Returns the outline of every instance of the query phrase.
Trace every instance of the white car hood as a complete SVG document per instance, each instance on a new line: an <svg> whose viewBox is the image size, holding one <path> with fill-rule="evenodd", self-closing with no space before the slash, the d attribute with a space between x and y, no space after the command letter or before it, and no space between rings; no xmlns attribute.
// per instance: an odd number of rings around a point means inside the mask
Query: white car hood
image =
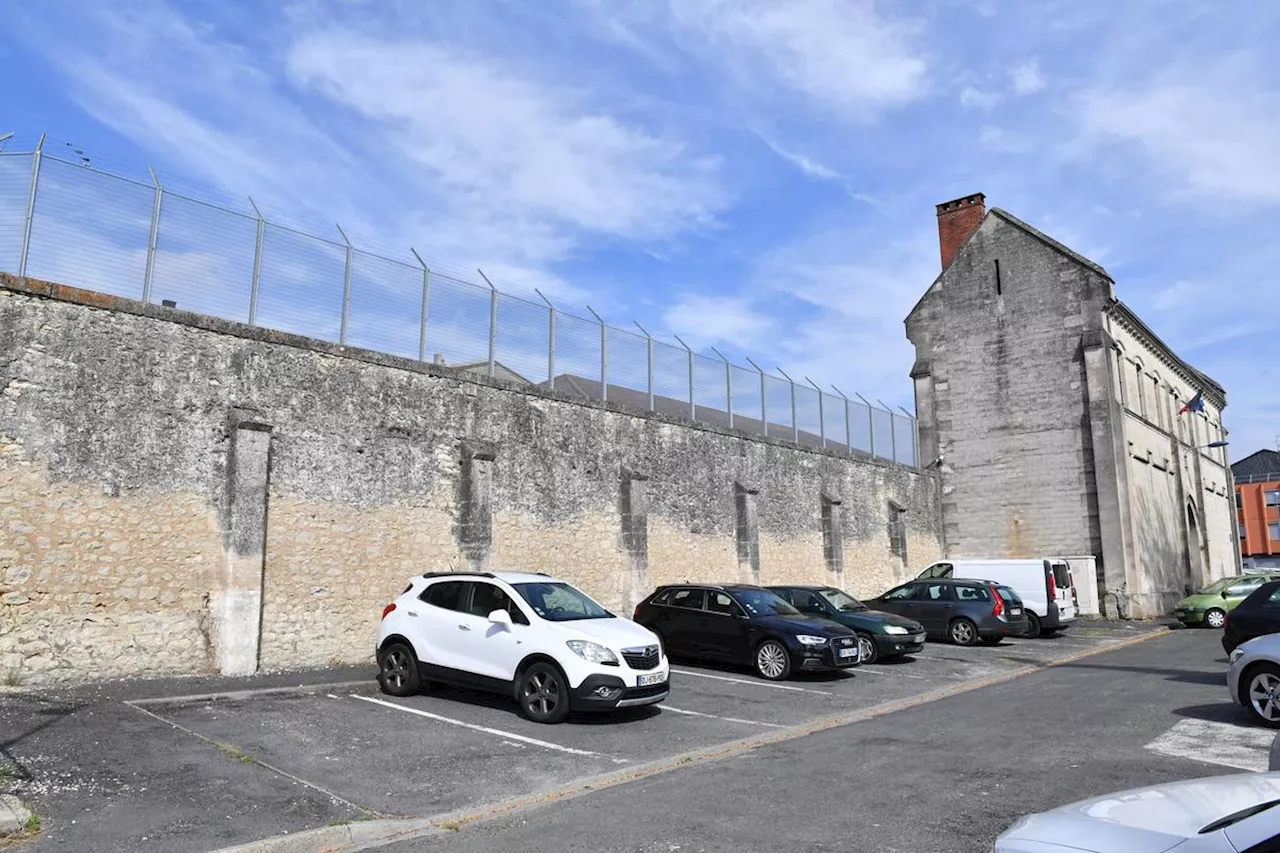
<svg viewBox="0 0 1280 853"><path fill-rule="evenodd" d="M609 618L576 620L564 622L548 622L568 639L589 639L610 648L618 649L655 644L659 641L654 634L642 626L630 620L619 617Z"/></svg>
<svg viewBox="0 0 1280 853"><path fill-rule="evenodd" d="M1280 799L1280 773L1250 773L1190 780L1124 791L1067 805L1051 811L1025 817L1002 835L996 847L997 852L1036 848L1019 846L1016 841L1038 841L1084 850L1125 850L1131 853L1160 853L1198 834L1201 828L1228 815L1269 800Z"/></svg>

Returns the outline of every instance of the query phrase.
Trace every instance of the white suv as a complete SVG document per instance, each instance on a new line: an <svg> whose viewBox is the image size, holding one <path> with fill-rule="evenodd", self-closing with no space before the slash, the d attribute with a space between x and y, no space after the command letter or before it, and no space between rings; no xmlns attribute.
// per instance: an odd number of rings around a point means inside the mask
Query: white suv
<svg viewBox="0 0 1280 853"><path fill-rule="evenodd" d="M419 575L382 613L377 652L380 686L388 695L407 696L434 682L444 682L513 696L528 719L544 723L562 723L572 710L601 710L658 703L668 696L669 667L659 638L646 628L611 613L575 587L543 574L512 572L484 573L448 573Z"/></svg>

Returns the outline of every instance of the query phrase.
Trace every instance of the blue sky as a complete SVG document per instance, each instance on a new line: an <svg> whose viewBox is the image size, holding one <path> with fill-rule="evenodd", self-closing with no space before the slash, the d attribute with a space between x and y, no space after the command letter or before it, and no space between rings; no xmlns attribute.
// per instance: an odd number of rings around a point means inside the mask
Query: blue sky
<svg viewBox="0 0 1280 853"><path fill-rule="evenodd" d="M1276 442L1280 429L1276 214L1280 205L1280 73L1269 55L1280 34L1280 6L1238 2L935 0L897 4L831 0L570 0L447 3L337 0L277 4L146 0L125 4L54 1L8 7L0 37L0 129L75 145L103 167L145 176L146 163L203 197L254 199L274 216L322 229L340 221L356 242L410 259L406 246L458 271L481 266L502 288L527 293L536 286L563 307L584 314L587 303L621 326L638 319L647 329L815 379L911 408L910 361L901 320L938 271L934 203L975 191L1107 267L1121 296L1185 358L1225 384L1234 459Z"/></svg>

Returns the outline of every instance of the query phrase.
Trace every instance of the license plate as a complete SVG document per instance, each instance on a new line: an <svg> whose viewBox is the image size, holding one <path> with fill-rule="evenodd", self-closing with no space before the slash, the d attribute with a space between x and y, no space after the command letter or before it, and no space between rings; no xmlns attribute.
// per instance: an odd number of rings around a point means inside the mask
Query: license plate
<svg viewBox="0 0 1280 853"><path fill-rule="evenodd" d="M637 677L637 686L641 687L654 685L662 683L665 679L664 673L654 673L652 674L642 674Z"/></svg>
<svg viewBox="0 0 1280 853"><path fill-rule="evenodd" d="M850 648L841 648L837 650L840 658L851 658L857 656L859 652L858 647L852 647Z"/></svg>
<svg viewBox="0 0 1280 853"><path fill-rule="evenodd" d="M1017 616L1022 614L1022 608L1010 608L1010 615Z"/></svg>

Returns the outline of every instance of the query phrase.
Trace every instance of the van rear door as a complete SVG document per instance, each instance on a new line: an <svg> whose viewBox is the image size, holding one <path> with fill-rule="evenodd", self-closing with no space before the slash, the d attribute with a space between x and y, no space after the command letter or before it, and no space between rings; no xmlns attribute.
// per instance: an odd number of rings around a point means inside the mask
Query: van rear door
<svg viewBox="0 0 1280 853"><path fill-rule="evenodd" d="M1078 604L1073 577L1069 567L1065 561L1058 560L1046 561L1046 583L1049 599L1057 605L1060 621L1064 623L1074 620L1077 615Z"/></svg>

